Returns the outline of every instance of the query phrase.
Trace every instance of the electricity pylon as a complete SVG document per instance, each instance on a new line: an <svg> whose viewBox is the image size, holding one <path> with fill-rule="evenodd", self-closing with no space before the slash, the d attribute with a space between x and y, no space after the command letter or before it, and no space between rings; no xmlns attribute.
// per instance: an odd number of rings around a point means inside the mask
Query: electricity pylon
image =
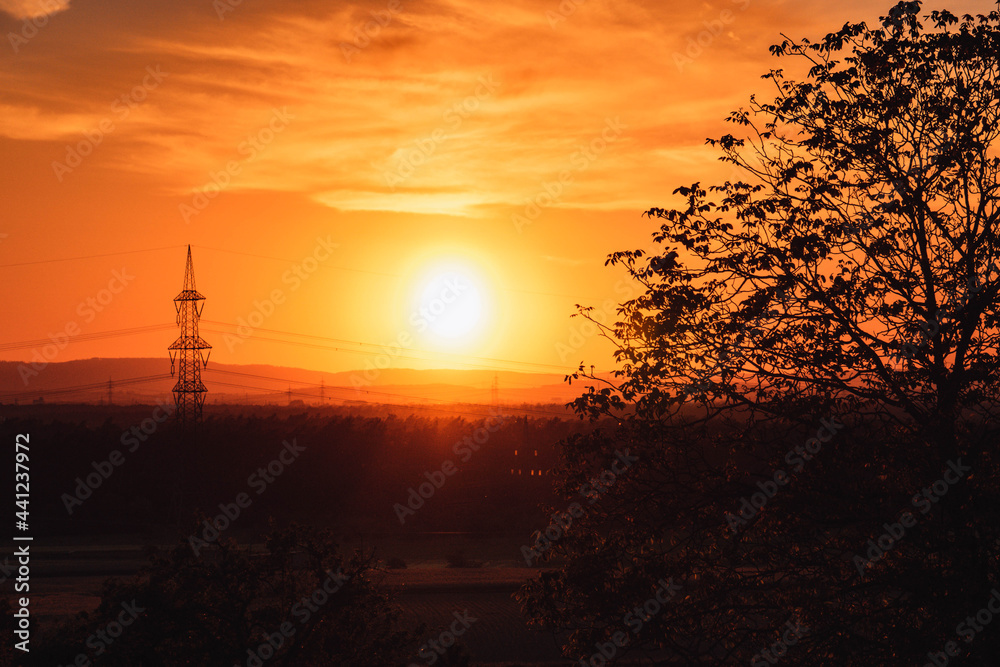
<svg viewBox="0 0 1000 667"><path fill-rule="evenodd" d="M207 363L211 346L199 336L198 325L204 304L205 297L196 291L191 249L189 244L187 255L183 289L174 300L177 313L176 321L181 330L181 336L168 348L171 361L171 376L175 371L175 363L177 364L178 380L173 389L175 400L177 419L182 423L192 423L200 421L207 389L201 380L201 370Z"/></svg>

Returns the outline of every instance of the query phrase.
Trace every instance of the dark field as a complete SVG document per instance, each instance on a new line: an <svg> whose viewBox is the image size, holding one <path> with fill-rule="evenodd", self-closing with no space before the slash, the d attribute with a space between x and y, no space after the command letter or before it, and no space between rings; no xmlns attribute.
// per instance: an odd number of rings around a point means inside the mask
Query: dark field
<svg viewBox="0 0 1000 667"><path fill-rule="evenodd" d="M386 570L381 585L392 593L403 614L403 624L413 627L424 624L432 637L453 621L455 612L466 612L477 620L461 639L474 665L512 666L519 665L542 665L549 666L575 664L561 658L557 637L528 628L512 594L527 580L538 576L539 571L509 558L512 547L515 554L520 546L500 538L480 539L454 535L438 535L400 541L384 539L366 543L367 548L376 545L377 551L401 555L408 563L407 569ZM44 624L66 619L83 612L93 612L99 606L102 587L108 577L128 578L135 575L144 563L143 546L123 544L124 539L110 538L106 545L81 544L39 548L35 551L32 563L32 608L35 621ZM461 552L484 563L482 567L462 568L449 567L445 558L432 558L434 554ZM13 599L8 582L4 583L5 595ZM629 660L619 664L640 664Z"/></svg>
<svg viewBox="0 0 1000 667"><path fill-rule="evenodd" d="M192 535L205 537L205 518L214 517L244 492L253 500L220 534L263 553L263 534L296 523L326 527L339 539L341 553L372 552L379 563L372 580L400 607L402 628L425 627L429 638L435 637L462 612L477 620L460 639L473 664L563 664L555 636L529 630L512 594L541 570L526 566L520 549L548 520L540 505L559 502L552 490L551 470L558 463L558 439L583 426L576 422L512 411L490 423L487 418L457 414L377 416L378 411L264 409L217 410L196 434L165 426L130 447L130 425L140 423L153 406L115 408L38 406L32 419L8 420L0 425L5 431L30 433L37 456L32 472L31 610L37 641L58 624L98 609L107 579L131 580L147 562L148 549L163 554ZM272 478L260 475L291 440L305 449ZM398 508L408 504L409 490L436 479L435 492L400 520ZM14 607L13 575L2 584L5 595ZM11 547L0 554L0 564L13 563ZM213 539L202 555L211 560Z"/></svg>

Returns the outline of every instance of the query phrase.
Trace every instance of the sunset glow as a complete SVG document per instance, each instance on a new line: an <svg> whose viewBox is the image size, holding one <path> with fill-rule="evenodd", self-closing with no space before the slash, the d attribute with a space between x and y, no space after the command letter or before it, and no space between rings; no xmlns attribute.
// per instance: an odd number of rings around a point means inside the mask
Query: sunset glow
<svg viewBox="0 0 1000 667"><path fill-rule="evenodd" d="M766 49L786 32L810 35L850 19L874 19L883 8L860 2L797 4L732 0L708 3L521 1L497 7L465 0L435 2L275 3L193 0L166 4L7 1L0 4L5 47L0 50L0 186L5 204L0 259L6 280L18 283L3 338L8 342L41 340L75 322L86 335L169 323L186 244L193 247L206 318L234 328L276 289L285 297L262 328L383 346L412 333L412 348L437 352L392 364L453 367L486 356L508 370L530 363L559 374L585 359L608 367L611 349L597 336L576 337L575 303L598 306L627 292L622 273L603 266L608 252L650 246L646 208L677 204L671 190L679 184L731 175L703 139L733 130L722 120L759 88L759 76L774 64ZM214 360L345 371L365 364L364 356L265 341L258 333L227 347L214 334ZM466 274L476 286L459 310L418 333L409 319L442 268L427 263L445 245L472 263ZM81 337L59 352L58 361L96 356L156 356L173 334L164 331L90 340ZM123 269L136 279L91 319L77 311ZM37 345L12 351L10 358L31 359ZM313 271L299 267L312 256Z"/></svg>

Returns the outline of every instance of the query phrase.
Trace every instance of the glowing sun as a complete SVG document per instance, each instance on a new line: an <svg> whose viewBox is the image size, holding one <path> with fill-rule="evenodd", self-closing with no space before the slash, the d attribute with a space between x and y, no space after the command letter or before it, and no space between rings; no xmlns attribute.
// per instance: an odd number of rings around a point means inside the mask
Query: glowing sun
<svg viewBox="0 0 1000 667"><path fill-rule="evenodd" d="M481 321L483 314L483 303L481 291L475 280L462 271L448 270L435 273L424 282L419 294L417 311L414 316L413 323L419 330L427 330L440 337L451 339L462 337L473 332Z"/></svg>

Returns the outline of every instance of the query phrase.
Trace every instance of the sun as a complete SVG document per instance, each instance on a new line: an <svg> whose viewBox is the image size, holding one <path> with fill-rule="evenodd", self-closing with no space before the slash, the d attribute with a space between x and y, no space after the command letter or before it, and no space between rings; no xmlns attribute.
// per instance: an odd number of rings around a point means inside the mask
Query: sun
<svg viewBox="0 0 1000 667"><path fill-rule="evenodd" d="M466 336L475 331L483 317L483 300L481 290L476 281L467 273L460 270L450 269L436 272L426 279L420 291L417 310L414 322L418 330L425 330L438 337L446 339L458 339Z"/></svg>
<svg viewBox="0 0 1000 667"><path fill-rule="evenodd" d="M453 350L479 341L486 330L492 306L486 283L474 263L465 258L445 258L439 257L426 263L411 282L408 323L410 331L425 343L437 348Z"/></svg>

